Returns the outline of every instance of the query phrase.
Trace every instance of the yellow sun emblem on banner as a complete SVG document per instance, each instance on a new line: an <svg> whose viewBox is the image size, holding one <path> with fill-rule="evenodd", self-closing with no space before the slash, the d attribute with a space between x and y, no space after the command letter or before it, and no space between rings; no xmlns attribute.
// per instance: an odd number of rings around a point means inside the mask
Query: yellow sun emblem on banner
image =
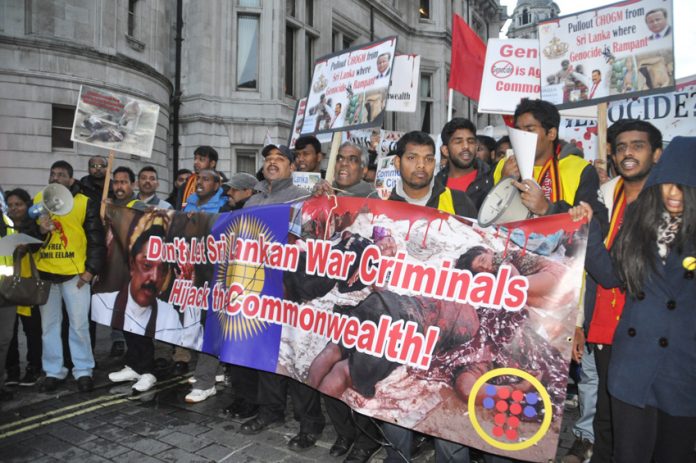
<svg viewBox="0 0 696 463"><path fill-rule="evenodd" d="M263 265L258 265L226 260L219 265L217 281L227 289L235 282L244 288L244 294L260 294L264 287L265 275L265 269ZM229 238L225 255L230 256L230 251L237 238L252 240L257 240L262 233L268 241L275 241L275 237L270 229L264 222L253 216L239 216L232 221L225 230L225 234ZM249 319L239 314L232 316L228 315L224 309L216 313L226 340L240 340L250 338L264 331L268 323L253 319Z"/></svg>

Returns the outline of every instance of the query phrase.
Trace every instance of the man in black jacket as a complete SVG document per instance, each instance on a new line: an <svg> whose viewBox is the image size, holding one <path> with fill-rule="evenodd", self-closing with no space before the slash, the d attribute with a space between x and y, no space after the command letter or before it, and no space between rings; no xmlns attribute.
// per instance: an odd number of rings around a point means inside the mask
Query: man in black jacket
<svg viewBox="0 0 696 463"><path fill-rule="evenodd" d="M443 156L448 158L447 166L438 173L436 178L442 184L453 190L465 191L478 209L493 185L492 172L489 164L476 157L477 144L476 129L472 122L463 118L454 118L444 126L441 133L442 145L441 149Z"/></svg>

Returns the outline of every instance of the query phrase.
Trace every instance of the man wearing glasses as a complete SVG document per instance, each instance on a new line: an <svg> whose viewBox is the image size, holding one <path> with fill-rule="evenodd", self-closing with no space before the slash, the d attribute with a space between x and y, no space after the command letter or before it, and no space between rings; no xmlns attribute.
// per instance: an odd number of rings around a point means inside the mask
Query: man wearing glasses
<svg viewBox="0 0 696 463"><path fill-rule="evenodd" d="M97 203L101 202L102 193L107 169L107 160L101 156L94 156L89 159L88 166L88 170L89 174L80 179L81 192ZM113 192L110 185L108 197L113 198Z"/></svg>

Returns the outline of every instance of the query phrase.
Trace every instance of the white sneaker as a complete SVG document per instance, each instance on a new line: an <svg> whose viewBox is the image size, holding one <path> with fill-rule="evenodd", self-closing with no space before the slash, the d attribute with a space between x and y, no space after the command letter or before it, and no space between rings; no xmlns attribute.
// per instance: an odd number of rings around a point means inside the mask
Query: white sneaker
<svg viewBox="0 0 696 463"><path fill-rule="evenodd" d="M110 381L115 382L119 382L134 381L138 380L142 377L129 366L125 366L122 370L115 372L109 374L108 377Z"/></svg>
<svg viewBox="0 0 696 463"><path fill-rule="evenodd" d="M149 390L156 384L157 380L155 376L149 373L144 373L140 378L131 388L139 392L145 392Z"/></svg>
<svg viewBox="0 0 696 463"><path fill-rule="evenodd" d="M217 383L221 383L225 381L225 375L223 374L219 374L215 376L215 382ZM195 376L192 376L188 378L187 382L192 385L196 383L197 380L196 380Z"/></svg>
<svg viewBox="0 0 696 463"><path fill-rule="evenodd" d="M198 389L194 388L187 396L186 394L185 401L188 403L199 403L216 394L216 387L214 386L209 389Z"/></svg>

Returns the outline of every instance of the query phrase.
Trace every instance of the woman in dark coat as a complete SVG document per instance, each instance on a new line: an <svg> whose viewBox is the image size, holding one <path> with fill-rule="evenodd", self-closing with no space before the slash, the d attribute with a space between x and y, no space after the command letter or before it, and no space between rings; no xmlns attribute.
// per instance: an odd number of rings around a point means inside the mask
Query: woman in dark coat
<svg viewBox="0 0 696 463"><path fill-rule="evenodd" d="M649 462L664 463L696 461L695 447L696 441L696 280L694 276L696 269L696 137L675 137L651 173L639 197L627 210L620 234L610 256L603 245L597 224L591 223L585 269L604 287L623 287L626 291L626 304L614 337L608 380L614 423L614 453L616 463L632 463ZM591 217L590 207L583 204L570 211L574 218Z"/></svg>

